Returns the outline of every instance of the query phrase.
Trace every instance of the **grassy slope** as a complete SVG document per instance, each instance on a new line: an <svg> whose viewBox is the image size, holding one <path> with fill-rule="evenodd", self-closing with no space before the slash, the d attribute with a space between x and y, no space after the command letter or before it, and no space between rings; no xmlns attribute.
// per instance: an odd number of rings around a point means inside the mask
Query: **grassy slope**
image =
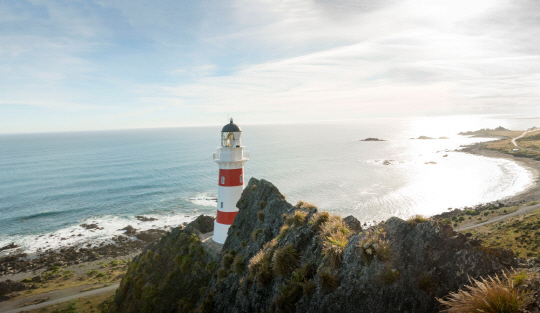
<svg viewBox="0 0 540 313"><path fill-rule="evenodd" d="M127 261L123 260L116 260L106 263L104 262L100 263L101 267L99 270L95 269L90 270L79 276L72 271L63 269L63 268L54 266L42 273L40 282L32 282L31 278L21 281L31 284L35 284L38 288L16 293L13 297L13 299L20 299L41 294L55 290L61 290L84 285L95 284L100 284L100 286L108 283L119 282L122 276L127 271ZM84 264L79 266L84 267Z"/></svg>
<svg viewBox="0 0 540 313"><path fill-rule="evenodd" d="M540 209L530 214L514 217L504 221L476 228L472 230L462 231L464 233L470 233L475 237L482 240L485 247L497 247L511 249L519 256L528 258L531 257L540 257Z"/></svg>
<svg viewBox="0 0 540 313"><path fill-rule="evenodd" d="M24 311L30 313L88 313L101 312L99 305L114 294L114 291L89 297L80 298L75 300L49 306L39 309L28 311Z"/></svg>
<svg viewBox="0 0 540 313"><path fill-rule="evenodd" d="M511 139L503 139L497 141L486 143L483 147L487 149L499 151L499 152L513 155L518 156L533 158L537 159L540 158L540 153L536 152L519 149L518 151L511 151L517 148L512 144ZM517 144L521 147L540 151L540 130L533 132L529 133L524 137L517 140ZM497 136L502 136L512 138L518 137L523 132L490 132L490 135Z"/></svg>

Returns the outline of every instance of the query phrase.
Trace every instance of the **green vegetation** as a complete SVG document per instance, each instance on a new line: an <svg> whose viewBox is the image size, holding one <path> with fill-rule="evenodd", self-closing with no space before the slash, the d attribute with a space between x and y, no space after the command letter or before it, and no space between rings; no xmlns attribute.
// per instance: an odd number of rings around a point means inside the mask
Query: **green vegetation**
<svg viewBox="0 0 540 313"><path fill-rule="evenodd" d="M503 273L502 277L496 276L485 278L479 280L471 279L469 285L455 293L451 292L445 299L437 299L445 307L441 312L455 313L462 312L483 312L487 313L512 312L518 312L531 300L529 294L523 291L519 291L513 279Z"/></svg>
<svg viewBox="0 0 540 313"><path fill-rule="evenodd" d="M428 221L428 219L421 215L418 215L418 214L409 218L407 221L409 225L416 225L426 221Z"/></svg>
<svg viewBox="0 0 540 313"><path fill-rule="evenodd" d="M400 273L397 269L394 269L390 266L386 266L382 271L380 274L380 278L383 283L388 285L393 283L398 280Z"/></svg>
<svg viewBox="0 0 540 313"><path fill-rule="evenodd" d="M483 246L490 248L499 248L512 249L516 255L524 257L540 257L540 210L536 210L529 214L510 218L504 221L483 226L478 227L472 230L463 231L483 241Z"/></svg>
<svg viewBox="0 0 540 313"><path fill-rule="evenodd" d="M251 280L258 279L258 286L262 287L273 278L271 266L272 258L278 241L274 239L274 240L267 242L263 247L249 262L248 267L250 275L247 280Z"/></svg>
<svg viewBox="0 0 540 313"><path fill-rule="evenodd" d="M326 265L332 268L338 268L341 264L343 252L348 242L351 232L347 226L339 216L331 216L328 220L320 226L322 245L322 250L325 262Z"/></svg>
<svg viewBox="0 0 540 313"><path fill-rule="evenodd" d="M272 258L272 267L273 271L276 276L287 276L291 274L294 269L298 266L299 260L299 256L298 252L294 248L292 244L288 244L276 250Z"/></svg>
<svg viewBox="0 0 540 313"><path fill-rule="evenodd" d="M291 226L297 226L304 225L306 221L307 212L300 210L296 210L293 214L289 215L285 220L285 224Z"/></svg>
<svg viewBox="0 0 540 313"><path fill-rule="evenodd" d="M331 291L338 287L339 285L339 280L330 270L326 269L319 273L319 279L322 287L327 291Z"/></svg>
<svg viewBox="0 0 540 313"><path fill-rule="evenodd" d="M360 241L358 245L361 257L365 263L370 264L372 260L376 257L382 261L387 261L391 259L393 253L391 248L391 244L386 239L386 234L382 228L378 227L379 228L373 228L368 230L365 234Z"/></svg>
<svg viewBox="0 0 540 313"><path fill-rule="evenodd" d="M264 222L265 215L264 211L260 210L257 213L257 217L259 221Z"/></svg>
<svg viewBox="0 0 540 313"><path fill-rule="evenodd" d="M263 228L259 228L252 232L252 237L253 241L257 241L258 236L263 232Z"/></svg>

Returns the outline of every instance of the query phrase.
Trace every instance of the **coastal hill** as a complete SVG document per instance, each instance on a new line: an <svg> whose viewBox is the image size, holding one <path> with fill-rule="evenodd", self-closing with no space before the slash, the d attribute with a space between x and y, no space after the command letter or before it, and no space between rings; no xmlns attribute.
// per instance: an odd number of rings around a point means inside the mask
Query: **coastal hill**
<svg viewBox="0 0 540 313"><path fill-rule="evenodd" d="M213 217L201 216L184 228L176 228L161 239L147 246L140 255L133 259L113 299L104 304L108 312L398 312L438 312L441 308L438 300L466 285L470 278L485 277L520 265L511 250L483 247L479 241L455 232L450 225L417 217L406 221L393 217L384 222L363 230L360 222L351 216L344 218L321 211L309 203L300 202L293 207L271 182L251 178L237 205L240 210L228 233L228 237L221 250L200 240L202 234L211 230Z"/></svg>

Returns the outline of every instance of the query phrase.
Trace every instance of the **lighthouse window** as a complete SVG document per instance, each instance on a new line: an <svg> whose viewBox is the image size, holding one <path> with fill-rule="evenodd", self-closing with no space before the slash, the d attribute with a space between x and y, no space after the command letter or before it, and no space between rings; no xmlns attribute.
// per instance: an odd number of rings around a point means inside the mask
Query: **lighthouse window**
<svg viewBox="0 0 540 313"><path fill-rule="evenodd" d="M243 183L243 175L240 175L240 182Z"/></svg>
<svg viewBox="0 0 540 313"><path fill-rule="evenodd" d="M222 209L223 207L223 203L222 201L220 205L221 207Z"/></svg>
<svg viewBox="0 0 540 313"><path fill-rule="evenodd" d="M223 175L221 178L221 184L225 184L225 178Z"/></svg>

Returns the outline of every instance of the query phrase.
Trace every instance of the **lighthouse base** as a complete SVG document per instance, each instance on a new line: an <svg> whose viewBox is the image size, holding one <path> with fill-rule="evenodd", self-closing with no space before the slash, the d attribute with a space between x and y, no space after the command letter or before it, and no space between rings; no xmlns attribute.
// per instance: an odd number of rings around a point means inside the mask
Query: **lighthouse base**
<svg viewBox="0 0 540 313"><path fill-rule="evenodd" d="M216 221L214 221L214 234L212 240L217 243L222 244L224 244L225 240L226 240L228 231L230 227L230 225L221 224Z"/></svg>

